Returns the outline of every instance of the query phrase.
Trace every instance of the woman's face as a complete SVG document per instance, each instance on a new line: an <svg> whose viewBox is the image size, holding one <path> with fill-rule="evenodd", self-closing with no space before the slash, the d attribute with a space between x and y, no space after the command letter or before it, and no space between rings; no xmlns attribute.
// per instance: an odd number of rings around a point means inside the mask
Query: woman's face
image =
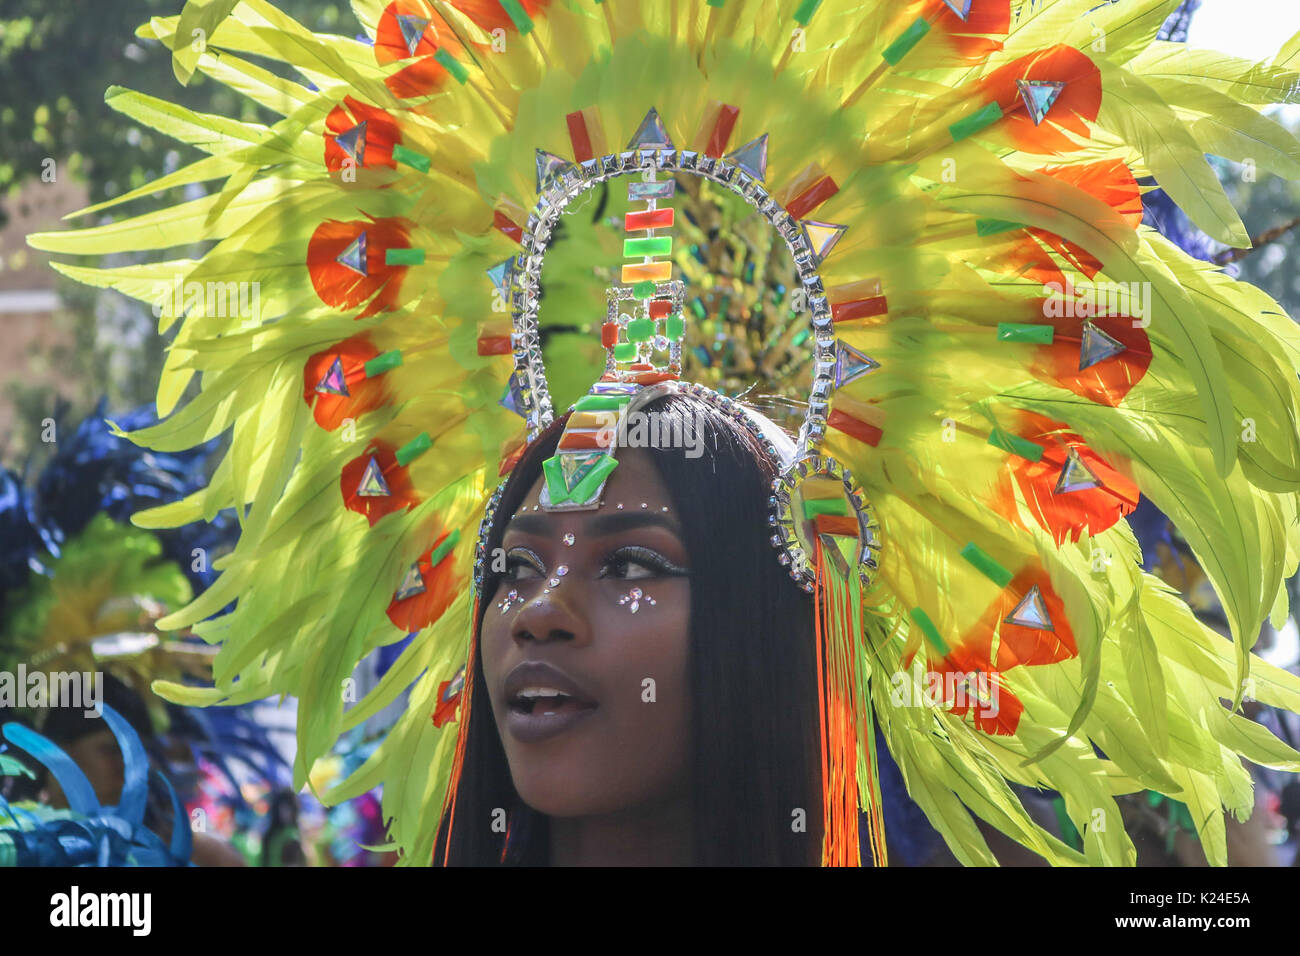
<svg viewBox="0 0 1300 956"><path fill-rule="evenodd" d="M690 598L689 560L669 496L645 450L624 448L604 490L604 506L592 511L546 512L538 505L543 479L537 479L507 527L502 543L507 570L489 599L481 630L482 661L491 707L517 792L527 805L548 816L575 817L616 813L684 795L687 791L688 717L687 659Z"/></svg>

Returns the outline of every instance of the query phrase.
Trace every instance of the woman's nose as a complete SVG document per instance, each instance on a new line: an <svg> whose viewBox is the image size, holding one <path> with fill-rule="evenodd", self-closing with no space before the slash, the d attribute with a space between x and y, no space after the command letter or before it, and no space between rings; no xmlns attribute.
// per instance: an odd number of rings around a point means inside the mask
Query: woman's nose
<svg viewBox="0 0 1300 956"><path fill-rule="evenodd" d="M517 641L549 641L560 640L578 643L585 642L589 637L587 621L577 599L575 581L565 580L561 585L526 601L516 616L511 631L512 637Z"/></svg>

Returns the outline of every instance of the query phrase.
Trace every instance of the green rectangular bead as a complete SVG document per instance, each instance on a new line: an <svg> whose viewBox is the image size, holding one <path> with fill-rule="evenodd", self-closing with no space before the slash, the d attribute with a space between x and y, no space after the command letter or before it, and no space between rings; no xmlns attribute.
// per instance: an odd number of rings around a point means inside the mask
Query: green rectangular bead
<svg viewBox="0 0 1300 956"><path fill-rule="evenodd" d="M1040 461L1044 450L1042 446L996 427L990 434L988 444L992 445L1031 461Z"/></svg>
<svg viewBox="0 0 1300 956"><path fill-rule="evenodd" d="M829 515L846 516L850 514L849 505L845 499L841 498L817 499L806 499L803 504L804 518L810 520L818 515Z"/></svg>
<svg viewBox="0 0 1300 956"><path fill-rule="evenodd" d="M632 291L635 298L640 299L650 298L655 292L655 283L649 279L635 283L632 287Z"/></svg>
<svg viewBox="0 0 1300 956"><path fill-rule="evenodd" d="M923 17L918 17L900 36L883 51L882 56L891 66L898 64L930 30L930 23Z"/></svg>
<svg viewBox="0 0 1300 956"><path fill-rule="evenodd" d="M1053 326L1044 324L999 323L997 329L997 341L1037 344L1052 344L1055 330Z"/></svg>
<svg viewBox="0 0 1300 956"><path fill-rule="evenodd" d="M423 265L425 258L424 249L398 248L385 250L385 264L391 266L404 266Z"/></svg>
<svg viewBox="0 0 1300 956"><path fill-rule="evenodd" d="M623 255L627 257L670 255L672 250L672 236L656 236L624 239Z"/></svg>
<svg viewBox="0 0 1300 956"><path fill-rule="evenodd" d="M924 636L939 653L945 656L949 653L949 648L926 613L921 608L914 608L909 611L909 616L912 620L921 630Z"/></svg>
<svg viewBox="0 0 1300 956"><path fill-rule="evenodd" d="M518 0L500 0L502 6L521 35L527 35L533 28L533 22Z"/></svg>
<svg viewBox="0 0 1300 956"><path fill-rule="evenodd" d="M807 26L813 16L821 4L822 0L803 0L794 13L794 20L802 26Z"/></svg>
<svg viewBox="0 0 1300 956"><path fill-rule="evenodd" d="M654 321L650 319L637 319L629 322L626 327L627 337L631 342L640 342L647 341L654 336Z"/></svg>
<svg viewBox="0 0 1300 956"><path fill-rule="evenodd" d="M429 170L431 163L430 158L424 155L399 144L394 144L392 151L392 155L395 161L406 165L426 174Z"/></svg>
<svg viewBox="0 0 1300 956"><path fill-rule="evenodd" d="M617 361L631 361L637 357L637 348L635 344L631 343L622 343L614 346L614 356Z"/></svg>
<svg viewBox="0 0 1300 956"><path fill-rule="evenodd" d="M950 125L949 130L954 142L960 141L982 130L1003 118L1003 112L997 102L991 102L976 112Z"/></svg>
<svg viewBox="0 0 1300 956"><path fill-rule="evenodd" d="M451 55L446 48L442 46L434 55L435 60L441 65L462 85L466 83L469 77L468 70Z"/></svg>
<svg viewBox="0 0 1300 956"><path fill-rule="evenodd" d="M631 396L625 395L586 395L579 399L575 406L575 411L598 411L619 410L630 401Z"/></svg>
<svg viewBox="0 0 1300 956"><path fill-rule="evenodd" d="M665 327L667 337L675 340L684 337L685 323L680 314L671 314L665 318Z"/></svg>
<svg viewBox="0 0 1300 956"><path fill-rule="evenodd" d="M960 552L961 556L988 578L1000 587L1006 587L1012 579L1012 573L998 562L990 555L973 542L968 542Z"/></svg>
<svg viewBox="0 0 1300 956"><path fill-rule="evenodd" d="M453 529L446 537L431 553L430 558L430 566L435 567L452 551L460 539L460 529Z"/></svg>
<svg viewBox="0 0 1300 956"><path fill-rule="evenodd" d="M402 364L402 358L401 351L396 349L382 353L366 362L364 367L366 376L371 378L390 370Z"/></svg>
<svg viewBox="0 0 1300 956"><path fill-rule="evenodd" d="M422 433L398 449L395 456L398 464L404 467L421 454L432 447L432 441L427 432Z"/></svg>

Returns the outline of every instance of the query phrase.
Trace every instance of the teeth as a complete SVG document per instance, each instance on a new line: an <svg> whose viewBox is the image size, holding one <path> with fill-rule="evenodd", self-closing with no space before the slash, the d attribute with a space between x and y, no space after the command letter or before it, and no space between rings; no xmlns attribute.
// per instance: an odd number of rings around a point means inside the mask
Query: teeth
<svg viewBox="0 0 1300 956"><path fill-rule="evenodd" d="M527 688L519 692L518 696L525 699L532 699L544 697L557 697L566 696L561 692L553 688L541 687L535 688Z"/></svg>

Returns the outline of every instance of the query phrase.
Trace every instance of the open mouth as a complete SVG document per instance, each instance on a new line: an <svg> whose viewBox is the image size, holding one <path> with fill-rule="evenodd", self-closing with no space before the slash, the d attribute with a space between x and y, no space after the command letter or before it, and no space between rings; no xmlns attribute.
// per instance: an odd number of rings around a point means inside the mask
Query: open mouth
<svg viewBox="0 0 1300 956"><path fill-rule="evenodd" d="M597 705L593 702L548 687L524 688L508 700L508 705L511 711L525 715L558 716L596 709Z"/></svg>

